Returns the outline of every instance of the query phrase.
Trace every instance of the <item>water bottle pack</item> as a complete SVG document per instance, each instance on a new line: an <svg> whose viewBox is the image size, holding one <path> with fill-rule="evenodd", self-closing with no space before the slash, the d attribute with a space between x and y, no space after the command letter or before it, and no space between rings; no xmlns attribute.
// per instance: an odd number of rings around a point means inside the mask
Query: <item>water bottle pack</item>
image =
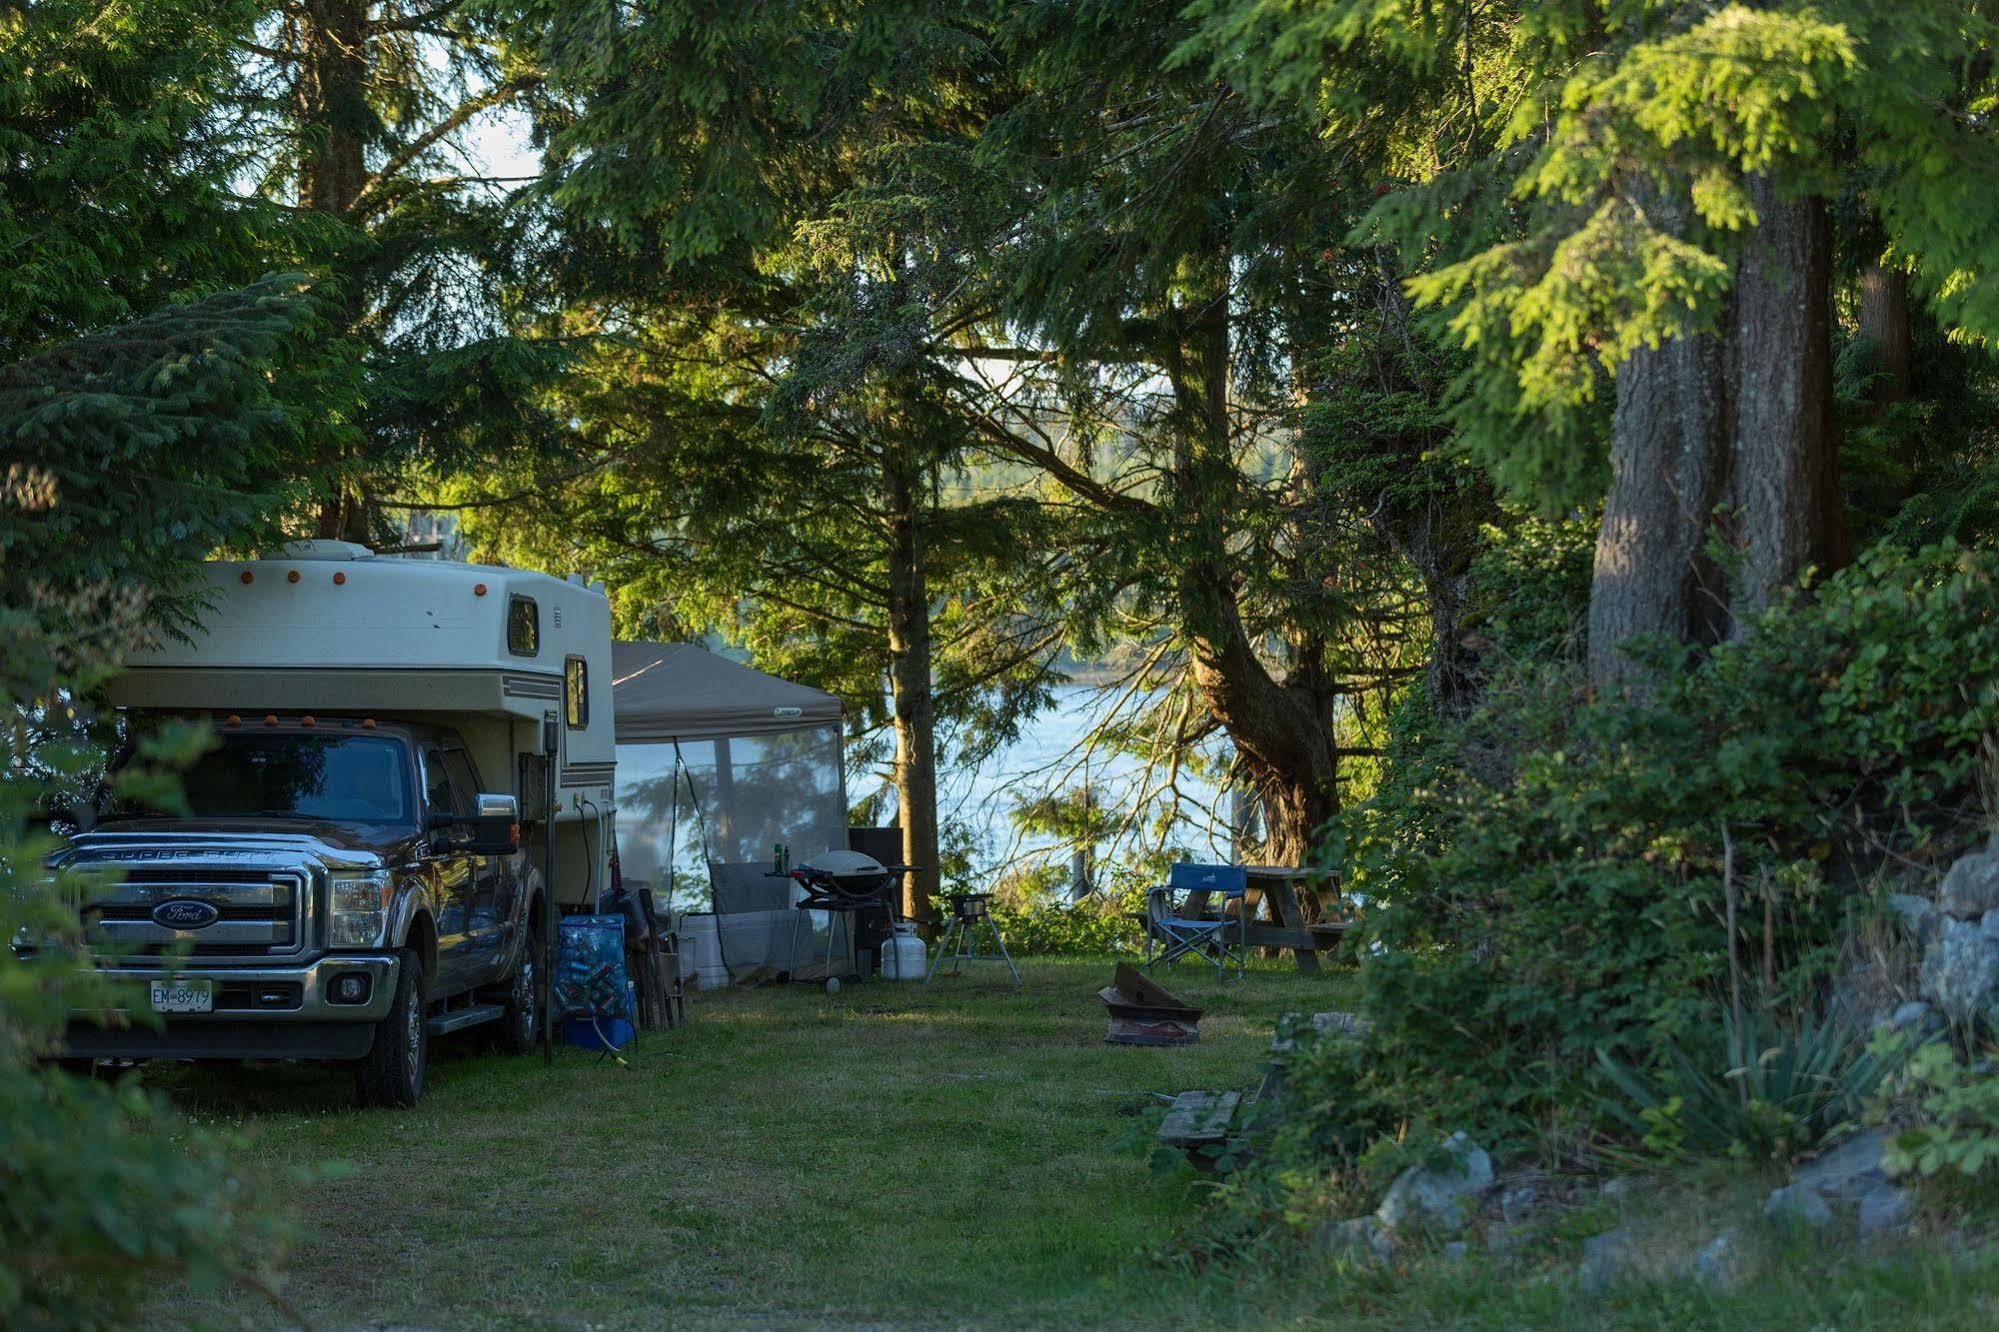
<svg viewBox="0 0 1999 1332"><path fill-rule="evenodd" d="M561 1019L624 1017L628 1009L623 917L611 915L573 915L560 920L556 967L553 975L554 1005Z"/></svg>

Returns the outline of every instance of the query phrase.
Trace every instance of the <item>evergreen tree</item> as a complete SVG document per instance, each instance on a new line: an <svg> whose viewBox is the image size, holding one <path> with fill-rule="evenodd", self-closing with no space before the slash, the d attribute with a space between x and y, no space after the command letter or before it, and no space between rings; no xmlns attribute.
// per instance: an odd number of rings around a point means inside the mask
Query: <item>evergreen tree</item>
<svg viewBox="0 0 1999 1332"><path fill-rule="evenodd" d="M1250 2L1204 4L1214 48L1269 56L1269 86L1320 93L1337 123L1375 115L1359 93L1388 69L1435 91L1408 121L1419 129L1449 106L1472 146L1462 159L1419 163L1411 186L1379 205L1368 229L1429 266L1410 283L1420 301L1446 314L1472 360L1458 383L1457 440L1512 492L1545 504L1605 502L1592 600L1592 677L1614 684L1632 665L1620 645L1637 634L1700 642L1725 634L1807 571L1835 567L1848 551L1834 414L1832 275L1841 268L1898 270L1949 326L1980 340L1999 327L1988 271L1992 241L1973 198L1999 158L1980 108L1990 96L1989 25L1981 9L1937 0L1899 6L1689 5L1452 8ZM1851 190L1872 221L1873 251L1840 261L1833 253L1828 201Z"/></svg>
<svg viewBox="0 0 1999 1332"><path fill-rule="evenodd" d="M229 179L243 165L249 144L213 118L231 88L234 43L250 30L257 11L251 2L191 3L187 0L37 0L0 7L0 364L63 340L131 320L168 301L251 281L266 264L286 225L280 211L230 194Z"/></svg>
<svg viewBox="0 0 1999 1332"><path fill-rule="evenodd" d="M920 6L765 7L724 16L663 4L630 23L614 5L529 5L514 37L543 60L549 79L547 195L564 241L552 277L571 331L594 340L583 368L557 400L587 445L573 467L552 463L525 501L543 515L539 536L509 532L513 515L470 527L486 549L521 541L617 580L622 623L648 633L719 634L753 649L759 665L842 692L864 732L885 724L894 746L887 763L912 880L906 914L928 920L944 866L936 813L941 721L975 751L1007 736L1023 711L1038 705L1056 636L1020 613L1019 584L1036 576L1048 517L1036 504L970 493L958 484L978 437L943 406L935 372L952 276L917 231L860 231L839 221L900 155L965 145L971 125L959 63L967 38Z"/></svg>
<svg viewBox="0 0 1999 1332"><path fill-rule="evenodd" d="M403 482L468 467L490 468L568 446L566 426L543 410L536 396L568 360L561 338L534 336L520 278L536 249L519 203L525 179L492 177L474 160L475 136L507 113L522 114L541 78L504 40L505 7L452 0L287 0L265 6L253 34L238 47L244 63L233 107L254 138L256 185L261 197L300 211L311 225L300 260L328 273L325 296L336 308L328 333L343 340L351 368L342 397L329 394L315 464L327 482L317 521L318 535L366 542L391 532L390 509Z"/></svg>

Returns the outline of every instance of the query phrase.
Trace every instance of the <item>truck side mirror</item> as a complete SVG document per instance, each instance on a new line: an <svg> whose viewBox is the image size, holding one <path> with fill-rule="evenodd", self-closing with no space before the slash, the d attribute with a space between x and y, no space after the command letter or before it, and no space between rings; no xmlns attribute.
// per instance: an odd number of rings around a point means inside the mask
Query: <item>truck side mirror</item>
<svg viewBox="0 0 1999 1332"><path fill-rule="evenodd" d="M463 821L468 832L460 844L467 853L488 856L511 856L519 850L519 809L516 797L508 793L481 793L475 799L475 814Z"/></svg>

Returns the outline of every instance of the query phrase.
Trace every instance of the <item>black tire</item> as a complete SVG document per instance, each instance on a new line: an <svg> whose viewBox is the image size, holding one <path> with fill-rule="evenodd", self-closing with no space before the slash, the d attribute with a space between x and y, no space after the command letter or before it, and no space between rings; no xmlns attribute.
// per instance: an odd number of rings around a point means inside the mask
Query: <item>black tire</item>
<svg viewBox="0 0 1999 1332"><path fill-rule="evenodd" d="M357 1067L357 1102L363 1107L410 1107L420 1099L425 1085L428 1052L427 1005L421 958L415 950L402 951L394 997L389 1014L377 1025L373 1046Z"/></svg>
<svg viewBox="0 0 1999 1332"><path fill-rule="evenodd" d="M540 1015L538 1000L538 982L545 963L545 942L538 929L530 932L510 981L504 1002L505 1012L499 1024L498 1041L500 1050L522 1056L533 1054L539 1049Z"/></svg>

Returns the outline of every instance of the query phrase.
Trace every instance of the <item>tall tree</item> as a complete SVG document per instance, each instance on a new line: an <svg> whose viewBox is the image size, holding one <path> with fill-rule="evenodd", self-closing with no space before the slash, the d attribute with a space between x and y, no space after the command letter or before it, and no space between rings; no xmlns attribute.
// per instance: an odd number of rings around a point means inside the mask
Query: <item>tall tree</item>
<svg viewBox="0 0 1999 1332"><path fill-rule="evenodd" d="M1590 502L1608 490L1592 610L1592 674L1600 685L1618 684L1632 665L1621 639L1642 633L1700 642L1762 606L1810 566L1823 570L1844 559L1846 544L1831 401L1830 273L1824 201L1850 181L1916 288L1961 333L1984 339L1999 331L1999 303L1991 298L1989 230L1967 227L1970 181L1989 178L1996 145L1976 107L1990 91L1989 22L1980 8L1937 0L1908 5L1586 5L1562 10L1249 1L1209 5L1225 34L1274 55L1295 81L1343 107L1341 85L1354 71L1396 62L1449 98L1460 80L1492 91L1467 113L1490 127L1489 146L1459 165L1442 164L1378 207L1371 229L1433 265L1411 284L1421 302L1447 313L1474 360L1460 384L1457 439L1511 491L1546 504ZM1705 558L1715 534L1734 550L1720 579Z"/></svg>
<svg viewBox="0 0 1999 1332"><path fill-rule="evenodd" d="M884 721L894 744L888 767L912 878L906 914L927 920L942 869L936 810L940 719L972 731L974 745L1004 736L1022 709L1037 705L1053 639L1015 612L1008 588L1037 539L1037 506L967 492L960 469L977 437L940 408L931 348L955 278L916 232L854 226L844 208L898 156L966 138L968 97L954 94L964 37L921 6L775 6L719 17L665 4L626 24L612 5L529 6L519 38L541 53L550 77L548 195L564 241L553 283L597 345L564 402L589 446L578 472L531 499L547 538L571 543L571 559L615 575L628 620L674 633L720 633L755 650L759 663L841 691L865 728Z"/></svg>
<svg viewBox="0 0 1999 1332"><path fill-rule="evenodd" d="M352 363L342 403L332 405L318 443L326 489L317 519L319 535L367 542L389 530L384 502L413 471L485 465L563 446L563 424L538 409L535 395L567 359L561 339L528 337L516 274L527 260L517 199L526 180L492 176L478 158L479 134L525 108L540 77L503 39L504 7L414 0L267 0L260 23L239 47L244 64L236 108L258 136L259 193L301 211L315 226L304 260L329 271L328 297L339 311L334 331L349 340Z"/></svg>
<svg viewBox="0 0 1999 1332"><path fill-rule="evenodd" d="M997 38L1006 63L1023 71L1020 94L983 134L982 159L1012 192L987 234L965 240L988 256L999 301L988 336L1044 358L1039 394L994 406L977 392L960 395L972 419L988 422L994 448L1035 469L1084 513L1104 557L1070 569L1059 613L1085 645L1116 635L1154 645L1151 679L1175 760L1218 730L1233 748L1238 779L1261 799L1267 857L1295 863L1307 856L1318 828L1340 808L1344 763L1373 751L1353 733L1357 705L1412 674L1423 642L1392 627L1369 641L1359 608L1381 585L1332 533L1348 515L1333 513L1317 458L1298 448L1294 407L1331 345L1369 327L1380 277L1340 248L1360 182L1339 177L1350 142L1330 142L1297 110L1254 105L1230 79L1171 59L1196 30L1175 8L1078 2L1011 12ZM1089 428L1055 441L1033 427L1038 404L1064 401ZM1442 580L1454 559L1432 544Z"/></svg>

